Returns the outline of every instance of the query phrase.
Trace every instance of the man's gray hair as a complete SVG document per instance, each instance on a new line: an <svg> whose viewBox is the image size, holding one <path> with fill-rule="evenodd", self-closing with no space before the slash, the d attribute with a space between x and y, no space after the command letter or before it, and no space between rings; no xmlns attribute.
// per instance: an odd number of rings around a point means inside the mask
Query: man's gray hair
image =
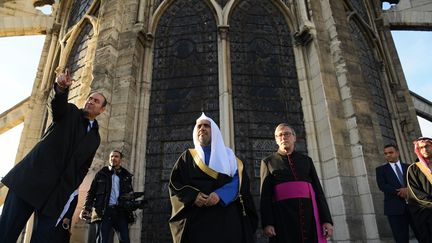
<svg viewBox="0 0 432 243"><path fill-rule="evenodd" d="M281 123L277 125L275 129L275 133L278 129L284 128L282 127L286 127L290 128L291 131L294 136L296 135L296 133L292 126L286 123Z"/></svg>

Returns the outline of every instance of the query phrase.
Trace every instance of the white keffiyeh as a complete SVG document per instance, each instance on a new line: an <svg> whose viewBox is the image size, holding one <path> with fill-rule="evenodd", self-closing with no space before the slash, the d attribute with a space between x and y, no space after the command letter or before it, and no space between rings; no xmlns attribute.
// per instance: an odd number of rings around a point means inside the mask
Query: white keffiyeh
<svg viewBox="0 0 432 243"><path fill-rule="evenodd" d="M206 120L210 122L211 126L211 151L209 163L209 167L217 172L222 173L228 175L232 177L237 170L237 166L236 157L231 149L227 147L225 147L221 132L219 128L213 120L203 113L196 121L196 123L202 120ZM193 131L193 140L195 148L198 154L202 161L205 161L204 152L199 142L198 137L198 129L196 124Z"/></svg>

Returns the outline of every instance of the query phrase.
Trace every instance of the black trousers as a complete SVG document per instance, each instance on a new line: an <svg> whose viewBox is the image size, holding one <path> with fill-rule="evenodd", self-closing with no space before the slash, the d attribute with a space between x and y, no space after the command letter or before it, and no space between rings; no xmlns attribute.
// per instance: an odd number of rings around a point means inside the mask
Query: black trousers
<svg viewBox="0 0 432 243"><path fill-rule="evenodd" d="M103 216L101 221L97 223L97 238L96 243L108 243L113 228L116 233L120 243L130 243L128 224L128 219L127 215L124 211L114 208L108 207L105 212Z"/></svg>
<svg viewBox="0 0 432 243"><path fill-rule="evenodd" d="M32 234L31 243L44 243L51 242L55 227L56 219L39 214L35 209L35 208L17 196L13 191L9 190L4 203L2 214L0 218L0 242L5 243L16 243L17 240L20 234L27 222L33 212L35 212L35 217L34 225Z"/></svg>
<svg viewBox="0 0 432 243"><path fill-rule="evenodd" d="M409 227L411 226L412 229L416 237L417 238L418 238L418 234L412 218L408 210L408 208L406 208L404 214L400 215L387 215L388 220L393 234L393 237L396 243L408 243L409 241Z"/></svg>

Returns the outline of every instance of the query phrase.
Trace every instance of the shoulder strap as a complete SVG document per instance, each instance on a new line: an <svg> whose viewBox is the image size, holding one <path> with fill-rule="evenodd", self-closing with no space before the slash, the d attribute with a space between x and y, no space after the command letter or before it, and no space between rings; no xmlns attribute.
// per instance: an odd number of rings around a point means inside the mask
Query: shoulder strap
<svg viewBox="0 0 432 243"><path fill-rule="evenodd" d="M430 173L430 169L422 162L419 162L415 163L416 165L426 177L428 179L429 183L431 183L432 185L432 174Z"/></svg>
<svg viewBox="0 0 432 243"><path fill-rule="evenodd" d="M238 189L240 195L240 190L242 185L243 179L243 173L244 167L243 163L240 159L236 157L237 163L237 171L239 178L239 187Z"/></svg>
<svg viewBox="0 0 432 243"><path fill-rule="evenodd" d="M430 184L431 182L432 184L432 180L429 169L428 168L423 162L418 162L414 164L411 164L408 168L408 170L407 175L412 168L410 167L417 166L426 177ZM417 197L410 185L409 180L407 180L407 186L410 192L410 196L411 194L415 200L421 204L424 205L430 206L432 203L428 201L423 200L418 198Z"/></svg>
<svg viewBox="0 0 432 243"><path fill-rule="evenodd" d="M189 151L191 154L196 165L206 174L215 179L217 179L218 175L218 172L214 170L209 167L202 161L197 152L195 149L189 149Z"/></svg>

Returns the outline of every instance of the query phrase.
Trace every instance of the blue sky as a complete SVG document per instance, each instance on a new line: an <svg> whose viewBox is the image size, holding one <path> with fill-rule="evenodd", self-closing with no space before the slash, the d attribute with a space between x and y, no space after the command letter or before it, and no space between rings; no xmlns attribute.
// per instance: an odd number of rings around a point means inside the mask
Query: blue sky
<svg viewBox="0 0 432 243"><path fill-rule="evenodd" d="M0 38L0 114L30 95L35 77L43 45L44 36L31 36L29 37L16 37ZM432 81L430 80L432 76L432 49L429 47L432 42L432 32L396 31L393 35L406 78L410 89L420 95L432 101ZM4 175L13 165L22 127L22 125L20 125L5 133L0 135L0 153L2 157L0 164L0 177ZM432 123L419 118L422 129L423 136L432 136Z"/></svg>
<svg viewBox="0 0 432 243"><path fill-rule="evenodd" d="M395 42L399 57L404 71L405 77L411 90L424 97L432 101L432 82L431 78L432 72L432 50L431 48L432 32L401 31L393 31L392 35Z"/></svg>
<svg viewBox="0 0 432 243"><path fill-rule="evenodd" d="M393 31L392 34L398 53L409 89L432 102L432 83L431 79L432 75L432 50L430 47L430 43L432 43L432 31L428 32L414 31ZM422 118L419 118L419 122L423 136L432 137L432 123Z"/></svg>

